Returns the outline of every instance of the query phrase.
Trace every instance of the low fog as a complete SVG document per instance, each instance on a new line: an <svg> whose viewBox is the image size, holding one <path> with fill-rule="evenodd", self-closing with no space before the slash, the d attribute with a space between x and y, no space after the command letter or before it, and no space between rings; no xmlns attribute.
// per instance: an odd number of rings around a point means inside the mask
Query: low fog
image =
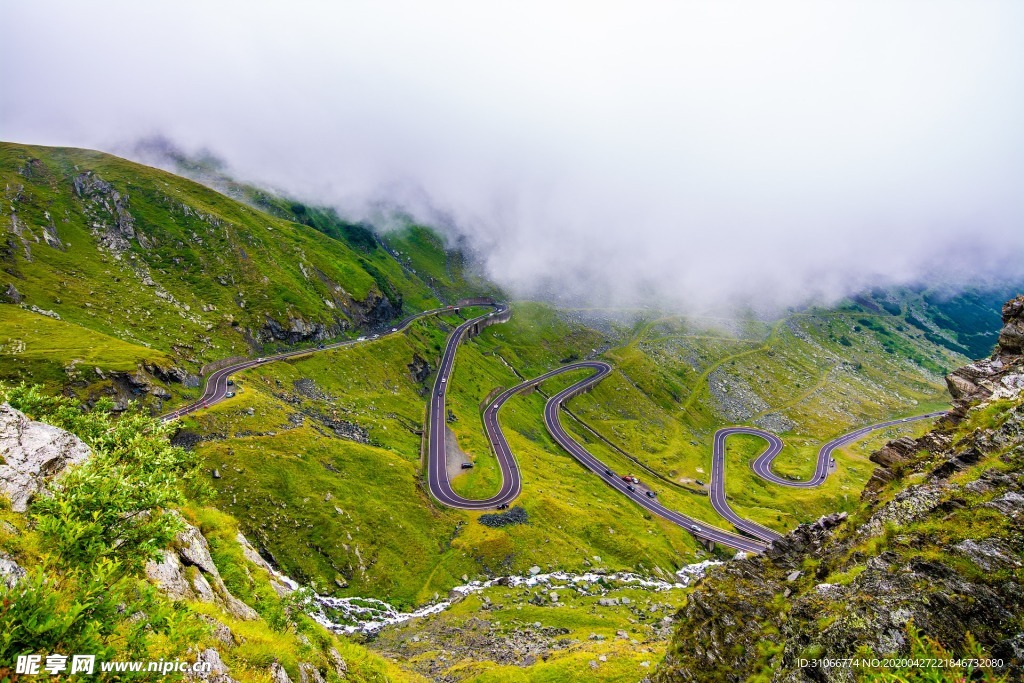
<svg viewBox="0 0 1024 683"><path fill-rule="evenodd" d="M963 2L427 3L408 2L284 3L274 9L250 3L0 3L0 139L29 143L89 147L122 152L135 140L161 134L187 150L212 149L239 178L278 187L303 200L333 205L346 217L386 222L396 208L465 238L489 275L519 296L541 296L618 306L650 301L692 312L731 306L769 307L830 300L867 286L931 280L958 284L1024 276L1024 44L1024 4Z"/></svg>

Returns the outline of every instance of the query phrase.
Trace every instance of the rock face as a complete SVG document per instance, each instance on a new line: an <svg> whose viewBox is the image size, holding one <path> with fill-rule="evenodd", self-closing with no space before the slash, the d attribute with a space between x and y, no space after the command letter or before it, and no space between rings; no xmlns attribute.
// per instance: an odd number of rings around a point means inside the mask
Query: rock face
<svg viewBox="0 0 1024 683"><path fill-rule="evenodd" d="M0 303L8 303L19 304L23 301L23 297L13 284L8 284L0 293Z"/></svg>
<svg viewBox="0 0 1024 683"><path fill-rule="evenodd" d="M135 239L144 248L148 249L151 245L144 235L136 231L134 218L129 210L129 197L120 193L109 183L90 170L76 176L73 181L75 192L82 200L88 216L93 219L92 230L99 240L102 247L116 254L126 251L130 246L130 240Z"/></svg>
<svg viewBox="0 0 1024 683"><path fill-rule="evenodd" d="M415 383L422 383L430 374L431 368L428 362L417 353L414 353L412 360L407 366Z"/></svg>
<svg viewBox="0 0 1024 683"><path fill-rule="evenodd" d="M56 427L28 419L23 413L5 403L0 405L0 492L9 499L13 510L17 512L26 512L30 499L43 488L47 481L64 471L68 466L80 463L87 459L91 453L89 447L76 436Z"/></svg>
<svg viewBox="0 0 1024 683"><path fill-rule="evenodd" d="M211 556L208 543L198 528L185 522L185 528L177 535L172 549L166 550L162 561L148 563L145 569L147 577L156 584L170 597L177 600L196 600L218 604L237 618L251 620L259 619L258 613L228 591Z"/></svg>
<svg viewBox="0 0 1024 683"><path fill-rule="evenodd" d="M0 582L10 588L12 588L26 576L26 571L5 553L0 552Z"/></svg>
<svg viewBox="0 0 1024 683"><path fill-rule="evenodd" d="M1024 296L1019 296L1004 305L1002 313L1003 327L999 336L999 343L993 356L962 367L950 374L946 379L948 389L954 400L953 418L962 418L976 403L993 398L1010 398L1019 394L1024 387Z"/></svg>
<svg viewBox="0 0 1024 683"><path fill-rule="evenodd" d="M186 680L206 681L209 683L236 683L238 682L227 674L229 670L222 660L219 653L214 648L207 648L199 653L196 658L196 662L210 665L210 670L197 672L190 671L186 673Z"/></svg>
<svg viewBox="0 0 1024 683"><path fill-rule="evenodd" d="M953 656L964 656L969 633L990 656L1004 659L1003 674L1024 671L1024 630L1019 615L1024 613L1024 463L1024 402L1017 379L1024 369L1024 355L1019 344L1024 299L1018 298L1004 306L1004 332L994 355L953 372L948 381L956 406L935 430L918 439L902 438L889 443L870 457L878 466L862 495L860 508L850 515L832 515L801 526L774 543L761 555L722 564L698 585L677 617L679 626L654 681L739 681L758 676L775 681L854 681L850 669L799 667L799 659L848 658L867 649L878 656L910 653L908 623L946 648ZM996 399L1009 399L999 412L976 412Z"/></svg>

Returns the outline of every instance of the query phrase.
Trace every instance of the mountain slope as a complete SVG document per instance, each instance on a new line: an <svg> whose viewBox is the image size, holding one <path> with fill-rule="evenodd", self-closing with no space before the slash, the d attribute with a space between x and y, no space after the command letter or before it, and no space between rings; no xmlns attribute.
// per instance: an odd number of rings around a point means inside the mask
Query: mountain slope
<svg viewBox="0 0 1024 683"><path fill-rule="evenodd" d="M994 657L1001 663L980 669L1019 677L1024 665L1024 597L1019 589L1024 577L1024 321L1024 296L1005 305L1003 331L994 357L957 370L948 381L957 406L937 429L917 439L900 439L871 455L878 467L859 504L850 515L832 515L793 531L761 557L729 563L700 583L679 615L680 624L656 681L737 681L770 676L776 680L848 680L851 674L868 677L900 674L879 669L850 670L821 660L854 657ZM953 681L970 670L932 671ZM902 675L925 675L924 669L909 667ZM801 660L816 660L810 669Z"/></svg>
<svg viewBox="0 0 1024 683"><path fill-rule="evenodd" d="M5 200L0 205L0 303L16 304L125 342L162 351L174 365L195 375L204 363L260 351L267 346L313 342L383 325L401 315L438 305L437 297L473 289L463 276L461 256L446 251L440 238L433 236L435 248L422 258L433 268L452 271L448 288L435 286L433 275L423 280L368 228L332 232L326 228L347 225L328 210L315 210L322 218L314 228L296 221L298 217L280 210L269 213L172 174L97 152L0 143L0 176ZM423 239L424 228L405 228L390 239ZM0 337L20 338L9 329L0 329Z"/></svg>

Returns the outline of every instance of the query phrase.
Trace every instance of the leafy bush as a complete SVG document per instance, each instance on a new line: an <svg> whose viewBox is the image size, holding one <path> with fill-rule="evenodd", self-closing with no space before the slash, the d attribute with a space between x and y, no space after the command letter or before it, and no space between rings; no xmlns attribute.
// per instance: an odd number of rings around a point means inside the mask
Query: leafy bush
<svg viewBox="0 0 1024 683"><path fill-rule="evenodd" d="M184 612L172 607L141 574L147 561L157 559L181 528L180 517L168 513L172 506L183 504L190 493L201 494L196 460L186 450L169 445L169 426L136 410L117 417L108 401L100 401L91 412L72 399L43 395L38 388L23 385L9 389L0 386L0 398L35 419L75 433L94 450L89 459L50 482L45 493L32 502L27 513L45 553L30 574L11 588L0 584L0 661L9 661L21 653L92 653L103 659L116 652L120 658L141 658L157 639L168 652L181 652L200 635L204 627L188 624Z"/></svg>

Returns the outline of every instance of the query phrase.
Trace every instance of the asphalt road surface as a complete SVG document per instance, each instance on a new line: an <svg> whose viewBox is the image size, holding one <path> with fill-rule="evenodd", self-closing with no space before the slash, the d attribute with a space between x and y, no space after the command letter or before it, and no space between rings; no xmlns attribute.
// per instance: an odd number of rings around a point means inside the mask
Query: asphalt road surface
<svg viewBox="0 0 1024 683"><path fill-rule="evenodd" d="M757 523L739 516L729 506L725 493L725 448L727 438L734 434L745 434L757 436L767 441L769 446L751 463L752 470L762 479L779 485L798 488L812 488L822 485L833 468L832 454L835 449L855 441L876 430L941 416L945 412L934 412L925 414L877 423L863 427L833 439L822 446L818 453L815 472L808 480L795 480L777 475L771 469L772 462L783 448L783 441L776 435L760 429L749 427L731 427L719 429L714 437L711 490L710 495L712 505L716 511L734 525L738 530L767 542L780 538L780 534Z"/></svg>
<svg viewBox="0 0 1024 683"><path fill-rule="evenodd" d="M939 416L941 412L888 421L866 426L830 441L820 449L815 474L808 481L796 481L776 475L771 470L771 464L784 445L777 435L752 427L728 427L715 432L710 500L714 509L746 536L733 533L668 509L641 490L630 490L630 484L587 451L566 432L560 423L560 410L565 402L599 382L612 371L612 366L602 361L584 361L563 366L504 391L484 410L484 427L502 474L502 485L498 493L488 499L474 500L461 497L452 490L447 475L445 428L446 416L445 399L458 345L473 326L507 311L507 304L476 303L465 305L490 305L494 311L461 323L448 338L431 394L428 421L428 486L433 496L440 502L451 507L470 510L491 509L511 502L520 494L522 484L520 471L500 426L498 414L505 402L514 395L559 374L576 370L591 369L595 373L551 397L545 405L544 423L554 439L578 462L597 476L606 484L648 511L676 524L700 540L713 542L747 552L760 552L781 534L739 516L729 507L725 494L724 461L726 438L733 434L752 434L768 440L768 448L751 463L752 470L766 480L790 487L815 487L823 483L831 468L831 454L837 448L858 439L876 429ZM201 399L160 417L165 421L170 421L224 400L229 390L228 380L235 373L267 363L311 354L320 350L335 349L371 341L384 333L359 340L352 340L246 360L215 371L208 377ZM455 307L449 306L415 314L392 326L391 334L399 332L419 318L451 311Z"/></svg>
<svg viewBox="0 0 1024 683"><path fill-rule="evenodd" d="M197 410L208 407L225 399L229 389L228 380L232 375L247 369L275 361L308 355L320 350L335 349L372 341L373 333L362 340L349 340L325 345L321 348L303 349L242 361L218 370L208 376L201 399L160 417L164 421L172 421ZM378 333L377 337L400 332L417 319L429 316L453 311L454 305L430 310L409 316L398 323L390 326L388 330L394 329L394 332Z"/></svg>

